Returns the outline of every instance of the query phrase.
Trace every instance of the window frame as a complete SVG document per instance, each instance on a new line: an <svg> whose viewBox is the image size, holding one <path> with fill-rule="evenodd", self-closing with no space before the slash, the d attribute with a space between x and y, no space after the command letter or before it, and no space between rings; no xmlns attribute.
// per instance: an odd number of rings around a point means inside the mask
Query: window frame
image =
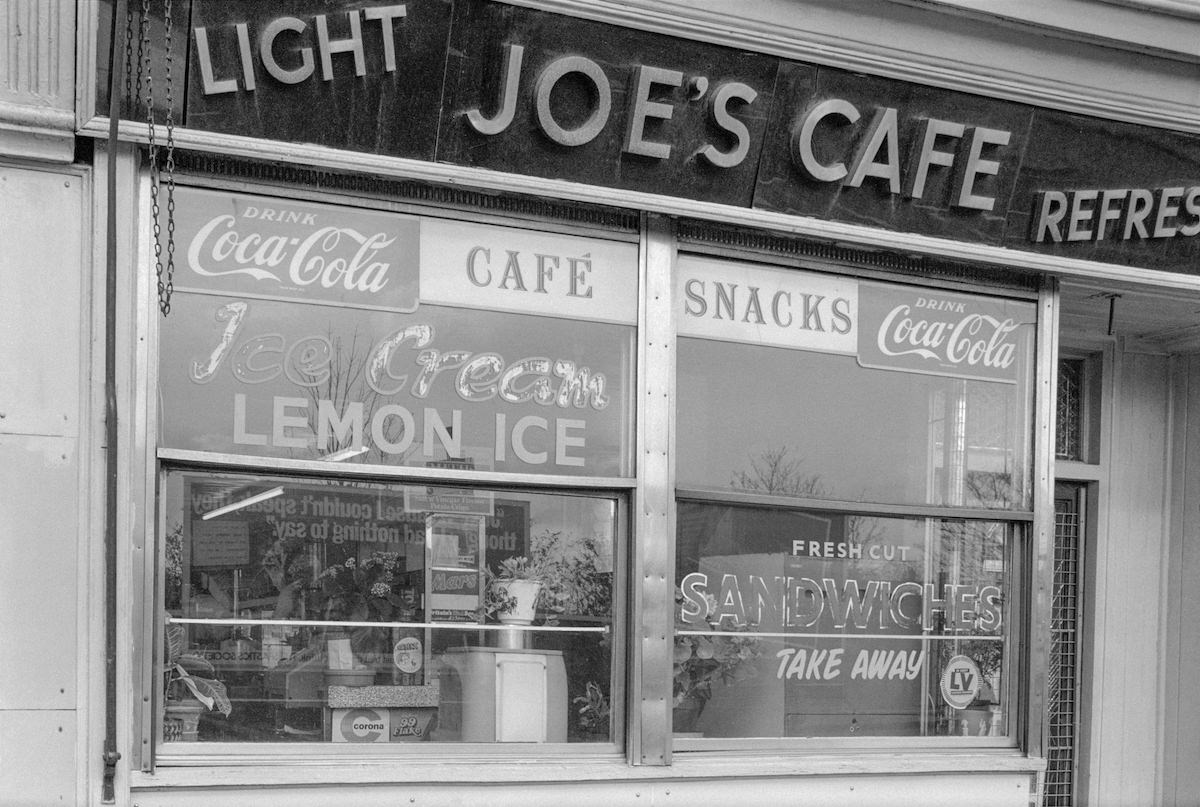
<svg viewBox="0 0 1200 807"><path fill-rule="evenodd" d="M1047 560L1053 536L1053 391L1058 321L1058 286L1054 277L1038 276L1035 288L1015 286L987 278L981 266L966 280L884 271L852 261L821 258L782 258L770 243L743 247L735 237L722 243L719 237L706 240L703 225L689 224L687 237L672 238L673 257L681 253L785 269L792 269L1025 301L1036 304L1028 428L1031 509L1008 510L916 505L896 505L776 496L700 487L677 487L673 467L670 481L672 517L677 501L765 505L858 514L960 519L980 518L1016 526L1017 539L1012 551L1011 629L1013 633L1006 659L1011 664L1005 685L1009 699L1006 734L1003 738L905 737L857 738L680 738L672 744L677 752L763 753L802 754L825 749L881 751L898 749L998 752L1018 751L1035 757L1041 753L1049 627L1039 625L1038 614L1048 614L1052 569ZM647 303L649 310L672 324L672 346L678 337L675 325L674 264L662 295ZM671 556L666 578L676 585L674 549L677 533L673 516L670 530ZM671 361L669 379L672 408L678 397L675 361ZM673 415L671 454L675 455Z"/></svg>
<svg viewBox="0 0 1200 807"><path fill-rule="evenodd" d="M1014 540L1008 551L1010 559L1010 588L1004 592L1005 623L1012 626L1009 640L1005 644L1004 681L1007 733L997 737L959 737L952 735L855 737L832 736L761 738L681 738L676 741L677 750L684 751L742 750L747 751L812 752L830 748L874 750L904 748L957 750L1012 749L1019 747L1017 728L1021 722L1021 674L1025 661L1023 633L1028 620L1025 569L1028 541L1034 519L1032 511L1005 511L937 506L926 507L906 505L893 508L877 504L763 494L752 494L703 488L678 488L675 501L700 504L762 507L789 511L911 519L929 522L946 521L983 521L1000 524L1013 531ZM804 639L804 632L796 632L796 638Z"/></svg>
<svg viewBox="0 0 1200 807"><path fill-rule="evenodd" d="M685 752L686 770L714 746L695 747L672 739L670 721L676 495L710 494L704 490L675 490L675 312L673 279L679 251L786 267L800 265L766 246L753 248L688 237L696 223L673 215L643 212L635 232L539 215L495 214L464 203L417 203L363 191L318 190L285 182L181 172L177 182L235 192L281 194L324 204L360 206L402 214L425 215L637 243L639 288L633 395L632 476L628 478L506 474L429 468L341 469L346 474L399 482L612 492L619 504L614 607L614 665L614 694L623 687L624 713L614 719L614 747L592 750L583 744L541 745L538 751L550 760L608 760L629 765L671 766L673 751ZM124 677L132 693L128 732L132 769L151 774L158 768L257 764L306 766L349 758L386 763L408 758L431 765L464 754L500 762L528 757L527 749L504 750L495 745L431 744L418 752L413 743L384 755L363 746L319 744L301 753L291 744L283 754L276 745L224 744L183 756L164 754L155 745L154 663L162 644L156 617L161 606L159 542L162 514L156 503L162 467L305 475L321 471L322 463L159 449L157 445L158 329L153 246L149 226L149 172L130 162L125 199L133 213L129 237L136 260L133 273L117 294L125 316L120 349L133 359L121 387L132 413L120 432L126 447L118 470L128 494L119 522L132 538L123 555L127 566L118 583L126 605L119 630L128 638ZM1057 348L1058 292L1055 278L1039 275L1036 290L989 278L981 264L973 281L910 274L841 256L803 258L803 268L861 278L1037 300L1031 480L1034 508L1016 518L1028 533L1014 554L1014 581L1020 581L1020 651L1011 678L1018 691L1009 715L1011 742L974 748L955 743L953 749L1040 757L1048 627L1038 626L1039 614L1049 613L1053 524L1053 363ZM812 751L813 745L790 739L784 744L753 741L721 750L753 760L766 750L797 759ZM945 751L945 742L923 746L884 737L876 743L833 744L835 751ZM977 514L995 521L1002 511L987 510ZM953 518L971 517L976 511L955 510ZM832 502L820 499L811 506L827 510Z"/></svg>
<svg viewBox="0 0 1200 807"><path fill-rule="evenodd" d="M147 170L136 175L136 283L133 287L135 371L130 381L135 410L132 459L128 471L136 497L134 512L141 514L132 557L131 678L134 705L131 729L132 765L146 774L164 768L227 764L318 764L347 759L392 762L408 759L431 762L465 756L503 761L529 757L527 743L395 743L381 747L352 743L162 743L161 712L162 686L155 659L162 658L164 637L157 615L162 613L165 516L157 491L169 471L278 475L407 484L435 483L505 490L611 496L616 504L612 638L611 704L630 702L630 571L634 552L633 503L641 476L636 445L641 413L638 406L643 379L640 363L630 375L628 440L631 474L627 477L523 473L398 466L336 465L320 461L166 448L158 446L159 360L161 318L157 307L154 250L149 224L150 180ZM641 235L590 224L567 223L549 217L494 214L464 206L420 204L364 194L318 190L286 184L180 172L175 185L293 199L328 205L367 208L379 212L437 218L636 244ZM627 709L614 708L609 743L538 743L538 755L550 759L609 759L623 757L632 730ZM638 249L638 318L643 317L643 269ZM635 362L638 355L638 325L633 325Z"/></svg>

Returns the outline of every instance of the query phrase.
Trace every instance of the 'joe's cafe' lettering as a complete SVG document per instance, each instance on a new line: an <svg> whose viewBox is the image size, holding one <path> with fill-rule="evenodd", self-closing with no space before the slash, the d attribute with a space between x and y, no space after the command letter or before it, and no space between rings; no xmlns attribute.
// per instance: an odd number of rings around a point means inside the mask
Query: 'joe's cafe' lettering
<svg viewBox="0 0 1200 807"><path fill-rule="evenodd" d="M680 105L704 103L714 137L694 150L695 157L707 166L727 170L741 165L751 152L751 133L746 121L760 97L760 91L741 80L723 76L689 75L670 66L634 63L618 68L624 75L581 53L567 53L542 64L527 83L530 98L520 98L523 70L528 69L525 45L510 41L503 46L501 63L490 67L500 78L497 98L487 99L491 114L476 106L461 116L473 131L489 138L506 132L521 111L529 110L540 134L556 145L573 149L590 143L621 117L621 153L651 160L669 160L673 147L665 136ZM908 121L916 130L913 150L901 160L902 109L878 104L864 121L864 113L849 100L836 98L815 99L790 131L791 158L795 168L810 180L856 188L873 179L891 194L923 199L930 172L944 169L954 172L950 206L991 211L997 200L977 190L979 179L997 174L1001 165L993 153L1009 144L1012 133L971 123L930 117ZM204 96L239 91L256 92L259 66L271 78L285 85L334 80L334 58L352 60L355 77L367 73L366 47L378 40L383 49L382 72L397 71L397 39L408 19L406 4L350 9L342 13L350 35L337 39L330 34L330 15L280 16L261 26L253 38L247 22L234 23L218 37L202 25L192 29ZM593 101L585 120L570 126L557 118L550 96L567 80L585 85ZM852 152L822 159L819 146L823 130L846 125L862 128ZM237 65L237 74L215 75L213 47L230 51L223 63ZM276 53L292 43L293 54L286 66ZM619 115L613 104L622 94L627 98L625 114ZM618 81L625 92L613 90Z"/></svg>
<svg viewBox="0 0 1200 807"><path fill-rule="evenodd" d="M1143 148L1139 129L1006 102L984 104L967 94L849 74L761 54L734 54L722 48L642 31L624 53L594 46L605 26L532 9L514 10L481 0L456 0L452 25L446 5L416 0L399 3L364 0L357 6L332 10L314 0L279 14L262 4L206 4L191 29L193 88L185 112L187 126L282 140L292 140L576 181L859 223L882 221L907 231L1059 253L1067 246L1094 245L1088 255L1106 261L1147 263L1146 246L1200 235L1200 186L1194 178L1199 144L1182 133L1167 133L1171 149ZM336 94L339 107L313 109L314 116L338 115L389 135L382 140L323 139L300 119L268 112L277 106L245 103L233 96L253 93L284 107L289 97L323 105ZM1118 169L1082 156L1118 136L1127 144L1133 179L1104 181ZM1194 273L1194 250L1158 250L1154 269ZM363 99L382 93L380 104L343 99L357 81L378 82ZM403 109L404 120L374 119L391 111ZM1166 162L1155 157L1162 150L1179 156ZM565 109L555 98L574 98Z"/></svg>

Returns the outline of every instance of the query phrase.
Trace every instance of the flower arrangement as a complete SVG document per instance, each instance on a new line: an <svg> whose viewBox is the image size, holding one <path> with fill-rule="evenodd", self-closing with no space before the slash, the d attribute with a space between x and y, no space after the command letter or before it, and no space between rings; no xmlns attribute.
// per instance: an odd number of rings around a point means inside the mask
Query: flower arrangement
<svg viewBox="0 0 1200 807"><path fill-rule="evenodd" d="M758 639L748 636L726 635L680 635L679 630L695 630L696 624L682 621L683 594L677 589L675 599L676 609L673 674L673 707L678 708L692 703L697 717L712 696L714 682L727 685L753 674L753 667L746 666L761 655ZM726 630L709 616L716 611L716 599L711 594L707 596L707 609L703 623L715 630Z"/></svg>
<svg viewBox="0 0 1200 807"><path fill-rule="evenodd" d="M251 584L252 589L259 590L264 594L272 590L277 591L277 601L272 615L276 618L296 617L303 612L302 596L313 587L313 562L310 551L310 546L304 539L289 537L274 539L264 552L260 565L259 574Z"/></svg>
<svg viewBox="0 0 1200 807"><path fill-rule="evenodd" d="M325 598L324 610L326 619L341 619L349 621L398 621L401 616L410 617L413 609L412 592L402 585L403 564L398 553L376 551L360 562L354 557L347 558L343 563L330 566L317 575L313 585L320 589Z"/></svg>

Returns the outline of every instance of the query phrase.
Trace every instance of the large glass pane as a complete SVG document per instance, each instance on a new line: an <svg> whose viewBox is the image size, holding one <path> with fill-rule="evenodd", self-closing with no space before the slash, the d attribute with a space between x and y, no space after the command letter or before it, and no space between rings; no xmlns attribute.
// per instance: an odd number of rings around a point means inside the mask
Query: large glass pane
<svg viewBox="0 0 1200 807"><path fill-rule="evenodd" d="M678 350L678 485L683 488L717 488L809 498L1030 510L1030 455L1034 307L1031 303L694 258L681 260L680 289L682 304Z"/></svg>
<svg viewBox="0 0 1200 807"><path fill-rule="evenodd" d="M160 448L383 465L427 466L450 462L455 467L537 474L631 476L633 347L637 307L636 246L628 243L191 188L179 189L178 237L181 247L170 316L162 321L160 344Z"/></svg>
<svg viewBox="0 0 1200 807"><path fill-rule="evenodd" d="M631 371L632 332L625 327L424 305L421 316L176 293L161 353L163 447L304 459L421 467L451 460L469 468L555 474L619 475L628 472L628 376ZM566 361L583 371L577 396L570 382L547 369ZM385 355L389 340L396 342L390 369L373 375L370 363ZM506 401L498 395L501 377L514 379ZM459 371L472 365L479 371L464 377ZM549 398L540 401L533 391L544 388Z"/></svg>
<svg viewBox="0 0 1200 807"><path fill-rule="evenodd" d="M680 502L678 519L676 621L674 669L674 728L678 735L717 738L924 736L1004 737L1009 731L1012 705L1009 700L1014 596L1013 551L1017 528L999 522L887 518L804 510Z"/></svg>
<svg viewBox="0 0 1200 807"><path fill-rule="evenodd" d="M616 499L602 496L172 471L165 473L161 495L164 528L162 566L165 605L164 734L168 740L257 742L606 742L615 738L610 709L614 678L612 644ZM200 722L186 730L181 715L190 711ZM210 710L200 703L215 691L219 696Z"/></svg>

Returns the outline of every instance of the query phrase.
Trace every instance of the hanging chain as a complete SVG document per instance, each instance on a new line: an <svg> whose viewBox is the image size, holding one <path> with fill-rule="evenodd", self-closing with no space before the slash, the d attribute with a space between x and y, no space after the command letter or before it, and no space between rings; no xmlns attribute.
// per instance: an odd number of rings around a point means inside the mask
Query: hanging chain
<svg viewBox="0 0 1200 807"><path fill-rule="evenodd" d="M162 278L163 271L159 197L159 175L153 101L153 75L150 60L151 48L147 47L145 51L146 77L146 90L145 101L148 136L148 153L151 206L151 222L153 233L153 243L157 284L157 296L161 310L165 287ZM142 11L143 21L148 19L150 12L150 0L142 0Z"/></svg>
<svg viewBox="0 0 1200 807"><path fill-rule="evenodd" d="M142 0L142 19L139 28L139 63L137 90L140 97L143 71L145 78L145 102L148 137L148 156L150 180L151 214L158 305L164 317L169 313L173 291L174 257L174 165L173 106L174 102L172 74L173 60L172 49L172 0L164 0L167 130L166 157L167 187L167 238L165 268L160 199L161 173L154 107L153 76L151 57L152 49L145 39L150 12L151 0Z"/></svg>
<svg viewBox="0 0 1200 807"><path fill-rule="evenodd" d="M124 83L125 93L124 102L120 106L120 110L125 110L126 106L133 97L132 78L134 70L133 61L133 9L131 4L126 6L125 36L124 49ZM139 52L137 64L138 90L140 95L141 71L141 38L139 34L138 41Z"/></svg>
<svg viewBox="0 0 1200 807"><path fill-rule="evenodd" d="M165 42L166 123L166 167L167 189L167 256L165 285L160 292L160 307L165 317L170 310L173 287L175 238L175 204L174 193L175 189L174 127L173 112L174 102L172 72L173 61L172 48L172 0L164 0Z"/></svg>

